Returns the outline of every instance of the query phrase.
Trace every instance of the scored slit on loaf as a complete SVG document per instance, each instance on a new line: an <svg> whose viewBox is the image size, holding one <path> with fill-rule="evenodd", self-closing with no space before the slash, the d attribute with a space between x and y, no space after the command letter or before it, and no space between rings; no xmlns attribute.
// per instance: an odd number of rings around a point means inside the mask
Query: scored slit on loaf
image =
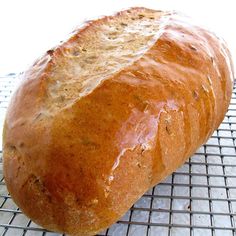
<svg viewBox="0 0 236 236"><path fill-rule="evenodd" d="M138 13L130 18L130 14L123 14L117 18L110 17L96 21L91 21L85 29L79 34L75 34L72 38L62 45L61 49L57 51L49 50L49 54L56 56L55 60L56 66L53 70L53 74L50 83L49 92L51 100L47 102L54 105L49 108L54 109L61 108L74 102L74 100L87 95L103 81L113 75L130 65L141 57L148 49L154 45L157 38L162 31L160 29L164 24L167 17L163 12L148 11L144 14Z"/></svg>
<svg viewBox="0 0 236 236"><path fill-rule="evenodd" d="M225 42L209 31L189 23L189 19L174 12L165 12L142 8L133 8L87 23L84 27L77 29L69 39L49 51L34 63L24 74L20 85L11 100L6 117L3 138L3 165L6 184L13 199L23 212L37 223L48 229L73 235L92 235L108 227L117 220L150 188L161 181L180 166L207 140L223 119L228 107L231 96L233 76L231 58Z"/></svg>

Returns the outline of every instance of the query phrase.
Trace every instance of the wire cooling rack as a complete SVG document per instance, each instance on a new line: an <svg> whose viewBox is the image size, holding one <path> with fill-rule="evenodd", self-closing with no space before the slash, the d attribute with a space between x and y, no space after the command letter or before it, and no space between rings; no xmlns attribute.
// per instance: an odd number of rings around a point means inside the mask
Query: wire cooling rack
<svg viewBox="0 0 236 236"><path fill-rule="evenodd" d="M170 176L164 181L148 191L118 222L98 235L125 236L187 236L236 236L236 139L236 83L235 85L230 106L223 122L206 144L199 148L197 152L179 169ZM2 150L0 153L0 235L28 235L32 236L45 235L61 235L50 232L42 228L31 221L24 215L14 203L9 195L5 185L2 170ZM0 126L2 130L3 121L9 99L18 82L18 80L15 74L9 74L8 76L0 77Z"/></svg>

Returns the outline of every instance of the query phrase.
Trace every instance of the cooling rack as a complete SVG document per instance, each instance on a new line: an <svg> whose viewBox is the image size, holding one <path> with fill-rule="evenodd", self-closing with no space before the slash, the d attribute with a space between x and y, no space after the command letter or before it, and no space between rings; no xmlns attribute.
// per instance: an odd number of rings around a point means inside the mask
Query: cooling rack
<svg viewBox="0 0 236 236"><path fill-rule="evenodd" d="M207 143L198 149L197 151L187 162L164 181L148 191L139 201L135 203L127 213L115 224L98 235L123 236L186 236L236 236L236 139L236 84L235 84L229 109L221 125L214 133ZM28 219L13 202L5 186L2 170L2 151L0 151L0 235L19 236L25 235L34 236L44 235L49 236L61 235L45 230ZM10 75L0 77L0 133L1 131L5 113L12 92L18 84L18 80L16 74L8 74Z"/></svg>

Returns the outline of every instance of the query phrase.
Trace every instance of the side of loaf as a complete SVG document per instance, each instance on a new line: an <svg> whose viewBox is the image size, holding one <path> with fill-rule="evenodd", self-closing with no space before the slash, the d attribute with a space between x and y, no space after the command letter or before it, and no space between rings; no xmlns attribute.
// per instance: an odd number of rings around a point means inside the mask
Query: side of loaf
<svg viewBox="0 0 236 236"><path fill-rule="evenodd" d="M164 12L143 8L132 8L118 13L114 16L106 17L87 23L84 27L77 29L69 39L48 52L33 64L24 74L21 84L13 96L6 115L3 137L3 164L5 180L10 194L21 210L35 222L50 230L67 233L71 235L93 235L114 223L150 188L162 180L179 167L207 140L222 121L229 105L232 90L233 70L231 57L224 42L209 31L197 26L189 24L187 19L173 12Z"/></svg>

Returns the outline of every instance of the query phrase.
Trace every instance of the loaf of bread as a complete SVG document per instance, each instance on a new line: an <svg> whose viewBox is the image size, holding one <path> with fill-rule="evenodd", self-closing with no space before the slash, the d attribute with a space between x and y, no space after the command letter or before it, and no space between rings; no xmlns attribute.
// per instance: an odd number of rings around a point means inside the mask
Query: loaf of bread
<svg viewBox="0 0 236 236"><path fill-rule="evenodd" d="M174 12L165 12L142 8L132 8L115 15L88 22L86 25L76 30L70 38L45 54L24 73L22 82L12 98L6 116L4 131L4 161L3 165L6 184L13 199L23 212L34 221L47 229L72 235L93 235L114 223L150 188L158 183L179 167L207 140L222 121L226 112L231 98L233 75L231 58L225 43L211 32L200 27L188 23L188 19Z"/></svg>

